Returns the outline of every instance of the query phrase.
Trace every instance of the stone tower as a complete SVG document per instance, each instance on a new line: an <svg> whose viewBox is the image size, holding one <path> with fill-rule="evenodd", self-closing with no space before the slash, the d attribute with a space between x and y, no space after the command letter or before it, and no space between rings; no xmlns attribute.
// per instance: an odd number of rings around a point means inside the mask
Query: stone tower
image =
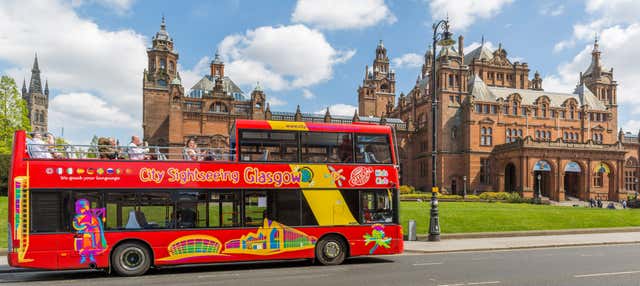
<svg viewBox="0 0 640 286"><path fill-rule="evenodd" d="M28 114L31 124L32 131L39 132L48 132L48 104L49 94L48 81L46 81L44 91L42 90L41 78L37 55L36 54L33 65L29 88L27 89L25 81L23 79L22 96L27 105Z"/></svg>
<svg viewBox="0 0 640 286"><path fill-rule="evenodd" d="M387 106L395 106L395 72L389 69L389 59L387 55L387 50L381 40L376 49L376 55L373 64L372 71L369 71L368 65L365 69L365 75L362 86L358 87L358 94L359 116L371 116L380 117L389 111Z"/></svg>
<svg viewBox="0 0 640 286"><path fill-rule="evenodd" d="M168 34L164 17L163 16L160 29L152 39L152 47L147 49L148 61L148 67L144 70L143 83L143 125L144 139L150 141L149 144L154 145L164 146L168 144L169 118L170 98L177 97L171 93L180 93L182 89L178 88L171 88L175 84L179 85L180 78L177 71L178 58L178 54L174 49L174 43L172 38Z"/></svg>

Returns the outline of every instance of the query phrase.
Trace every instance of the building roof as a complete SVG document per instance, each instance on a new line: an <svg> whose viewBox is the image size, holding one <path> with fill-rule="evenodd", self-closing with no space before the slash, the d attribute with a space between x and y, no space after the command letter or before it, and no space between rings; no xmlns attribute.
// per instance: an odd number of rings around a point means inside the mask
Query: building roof
<svg viewBox="0 0 640 286"><path fill-rule="evenodd" d="M227 94L233 96L238 100L247 100L247 99L244 93L228 76L224 76L222 80L223 80L223 91ZM205 75L191 88L191 91L204 91L209 92L213 90L215 86L215 81L218 77L216 76Z"/></svg>
<svg viewBox="0 0 640 286"><path fill-rule="evenodd" d="M465 65L469 65L475 59L483 60L481 59L489 60L493 59L493 51L485 45L483 43L482 45L473 50L465 55L464 59L464 63Z"/></svg>
<svg viewBox="0 0 640 286"><path fill-rule="evenodd" d="M470 80L472 94L476 100L483 101L487 101L491 102L499 99L506 100L512 94L518 94L522 98L521 105L534 105L536 100L544 95L549 98L551 107L561 107L566 100L572 98L576 100L580 106L587 105L594 110L606 110L606 106L593 95L583 84L578 86L573 93L565 93L551 92L538 90L497 87L487 86L478 75L473 75Z"/></svg>

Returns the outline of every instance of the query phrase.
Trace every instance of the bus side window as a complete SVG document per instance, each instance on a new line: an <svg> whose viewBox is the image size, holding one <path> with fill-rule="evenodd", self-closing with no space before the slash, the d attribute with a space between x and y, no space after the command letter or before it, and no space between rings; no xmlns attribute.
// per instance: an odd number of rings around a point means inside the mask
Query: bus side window
<svg viewBox="0 0 640 286"><path fill-rule="evenodd" d="M255 191L246 191L244 198L244 222L245 226L263 226L263 220L267 218L267 208L268 204L267 199L267 191Z"/></svg>
<svg viewBox="0 0 640 286"><path fill-rule="evenodd" d="M221 192L215 191L210 194L210 201L208 206L209 226L214 228L221 227L233 227L240 226L240 194L238 189L233 192Z"/></svg>
<svg viewBox="0 0 640 286"><path fill-rule="evenodd" d="M332 133L310 132L301 132L301 145L302 163L346 163L353 162L353 145L352 134L348 133Z"/></svg>
<svg viewBox="0 0 640 286"><path fill-rule="evenodd" d="M240 139L238 144L240 144L241 161L260 162L298 162L298 145L297 132L285 131L246 130L240 131Z"/></svg>
<svg viewBox="0 0 640 286"><path fill-rule="evenodd" d="M361 223L366 223L393 222L392 201L392 192L385 190L367 190L361 192L360 196L361 200L360 207L360 219Z"/></svg>
<svg viewBox="0 0 640 286"><path fill-rule="evenodd" d="M389 140L387 135L357 135L356 146L356 162L360 163L375 164L387 164L391 163L391 153Z"/></svg>

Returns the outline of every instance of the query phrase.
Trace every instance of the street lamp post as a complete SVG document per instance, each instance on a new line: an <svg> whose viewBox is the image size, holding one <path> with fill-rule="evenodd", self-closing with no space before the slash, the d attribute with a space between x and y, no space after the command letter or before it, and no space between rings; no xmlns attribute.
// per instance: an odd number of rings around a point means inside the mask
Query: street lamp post
<svg viewBox="0 0 640 286"><path fill-rule="evenodd" d="M466 196L466 188L467 184L466 183L467 179L466 175L464 176L463 177L463 200Z"/></svg>
<svg viewBox="0 0 640 286"><path fill-rule="evenodd" d="M430 217L429 232L428 241L440 241L440 230L438 214L438 208L437 193L438 191L437 178L437 121L438 99L436 91L437 84L436 73L436 45L443 46L449 46L454 44L456 42L451 38L452 34L449 31L449 22L447 18L446 20L441 20L433 25L432 66L430 77L431 83L432 107L432 181L432 191Z"/></svg>

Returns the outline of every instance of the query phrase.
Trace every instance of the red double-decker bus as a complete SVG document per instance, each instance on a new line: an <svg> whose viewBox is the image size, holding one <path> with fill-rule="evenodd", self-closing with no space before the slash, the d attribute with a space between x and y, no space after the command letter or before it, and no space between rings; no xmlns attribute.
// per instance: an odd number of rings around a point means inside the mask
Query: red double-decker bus
<svg viewBox="0 0 640 286"><path fill-rule="evenodd" d="M389 126L358 124L339 124L237 120L230 139L230 152L201 149L191 146L180 148L120 148L121 156L101 156L105 149L86 149L34 144L23 130L15 133L9 191L9 230L8 261L11 266L45 269L110 269L123 276L142 275L151 267L170 265L244 261L293 259L314 259L322 265L341 264L346 257L398 253L403 252L402 231L398 216L398 178L393 131ZM56 152L56 156L43 156L37 152ZM89 158L93 151L98 158Z"/></svg>

